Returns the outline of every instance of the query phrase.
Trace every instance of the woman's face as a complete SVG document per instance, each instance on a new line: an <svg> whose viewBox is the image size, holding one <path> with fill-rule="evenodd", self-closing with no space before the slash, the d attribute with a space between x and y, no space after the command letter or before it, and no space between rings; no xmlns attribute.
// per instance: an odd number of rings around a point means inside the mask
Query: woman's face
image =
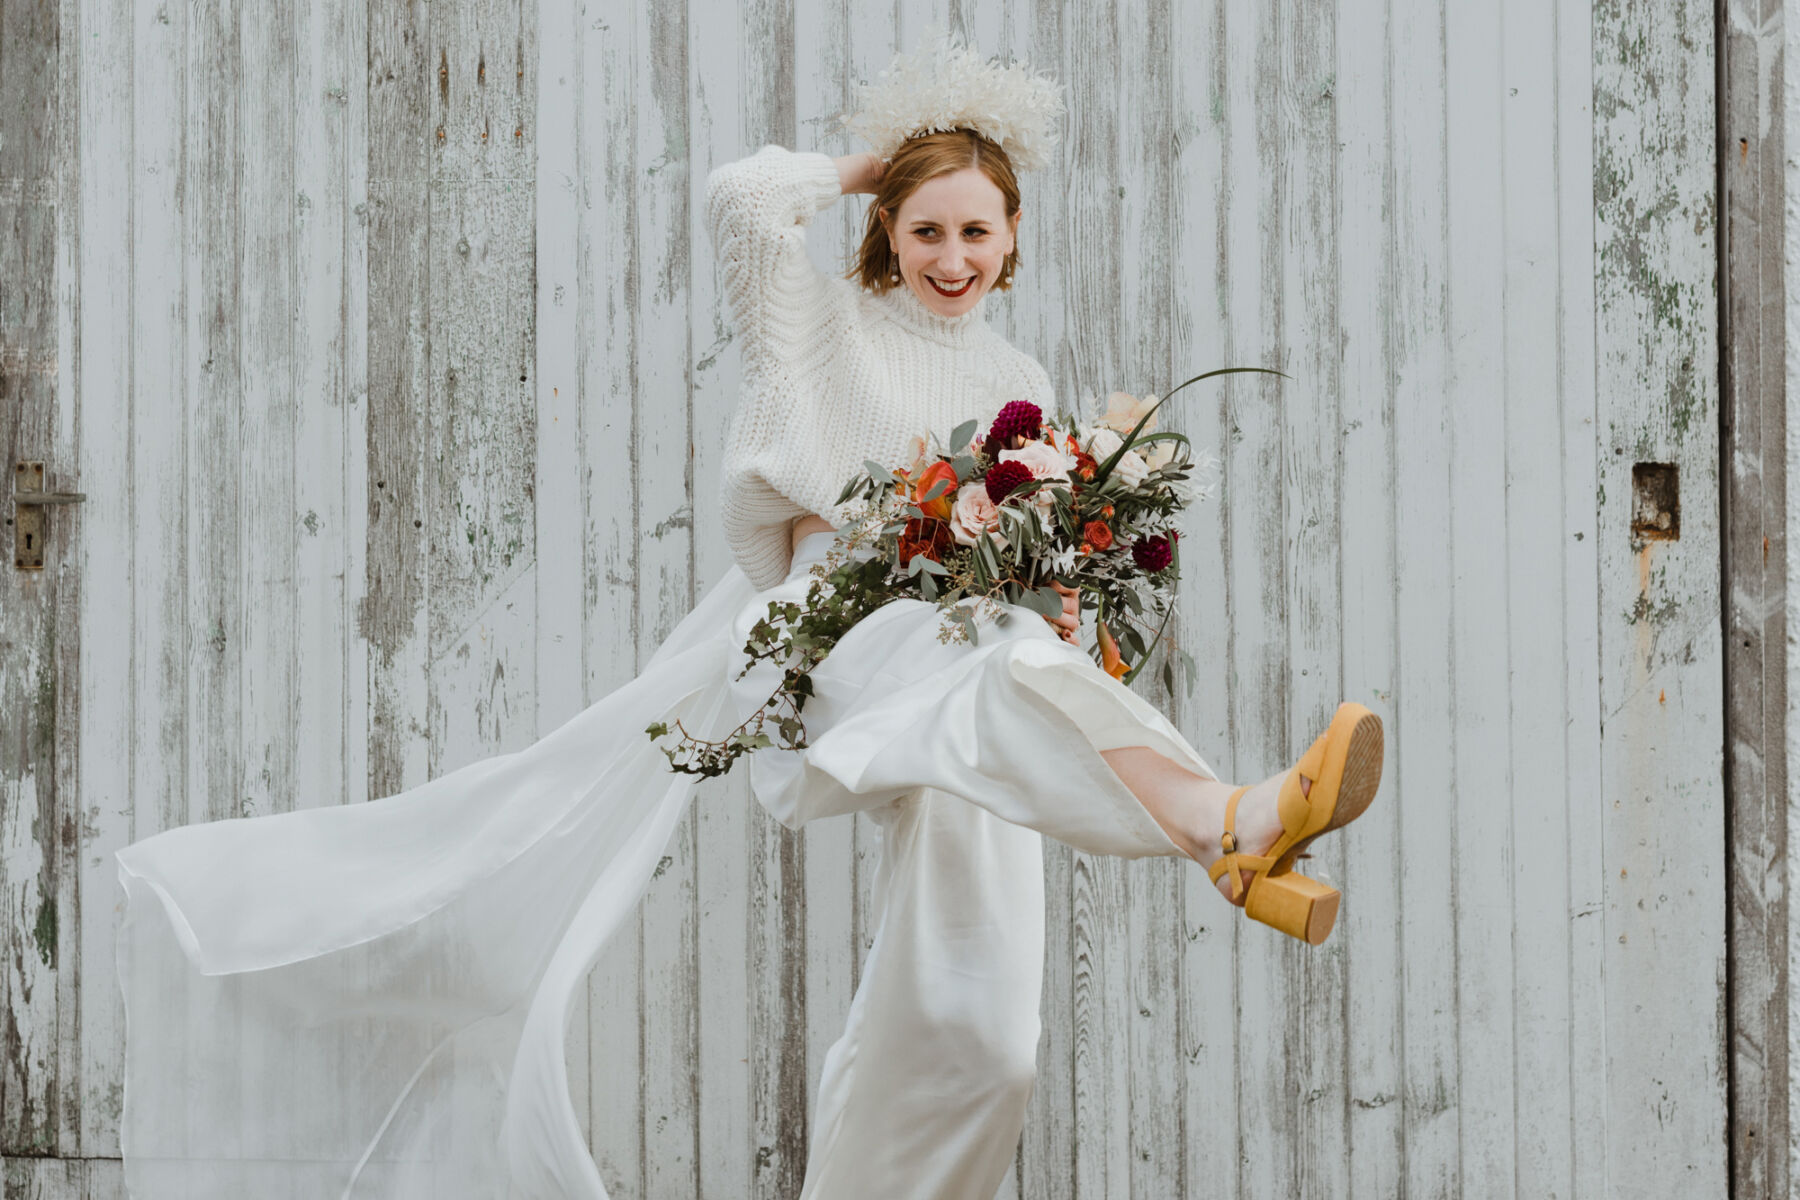
<svg viewBox="0 0 1800 1200"><path fill-rule="evenodd" d="M1005 259L1015 246L1018 212L1008 222L1002 191L978 168L972 166L928 180L911 193L887 222L890 243L898 256L903 280L928 308L946 317L967 313L998 279Z"/></svg>

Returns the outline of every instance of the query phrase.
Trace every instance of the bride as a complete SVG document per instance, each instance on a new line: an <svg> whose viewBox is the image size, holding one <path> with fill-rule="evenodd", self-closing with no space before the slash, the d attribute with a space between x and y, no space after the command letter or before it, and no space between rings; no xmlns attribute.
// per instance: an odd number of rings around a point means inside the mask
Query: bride
<svg viewBox="0 0 1800 1200"><path fill-rule="evenodd" d="M743 358L743 388L722 467L720 514L737 562L664 641L642 674L523 751L490 758L381 801L171 829L118 852L127 909L118 954L128 1024L121 1148L134 1197L606 1197L570 1101L563 1054L571 1006L606 941L641 897L691 790L643 730L658 715L704 737L731 729L770 693L770 663L737 677L750 627L773 601L799 599L833 546L838 488L866 460L906 462L913 436L991 417L1013 398L1057 409L1045 370L985 324L984 298L1015 283L1021 206L1015 171L1041 165L1061 105L1054 84L940 41L896 63L863 97L858 122L877 150L836 158L771 145L711 173L706 212ZM1371 801L1380 772L1381 725L1367 709L1348 703L1294 766L1250 787L1223 783L1165 717L1092 663L1080 647L1075 592L1059 617L982 627L978 644L939 641L935 605L895 600L858 623L814 671L804 751L758 750L748 764L755 798L786 825L866 811L882 833L874 893L877 930L842 1034L824 1062L802 1197L991 1198L1013 1158L1035 1072L1043 942L1042 835L1097 855L1190 857L1251 917L1315 945L1331 932L1339 894L1290 869L1312 838L1354 819ZM803 230L814 213L853 193L872 194L866 233L846 278L818 273L807 256Z"/></svg>

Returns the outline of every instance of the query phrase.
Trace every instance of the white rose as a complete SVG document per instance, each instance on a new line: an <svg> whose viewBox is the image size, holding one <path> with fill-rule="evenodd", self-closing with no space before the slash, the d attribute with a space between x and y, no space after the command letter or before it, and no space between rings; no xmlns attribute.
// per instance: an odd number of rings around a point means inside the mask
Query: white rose
<svg viewBox="0 0 1800 1200"><path fill-rule="evenodd" d="M1114 466L1112 476L1131 488L1135 488L1142 484L1150 469L1144 459L1134 450L1128 450Z"/></svg>
<svg viewBox="0 0 1800 1200"><path fill-rule="evenodd" d="M1087 447L1089 454L1098 462L1102 462L1119 448L1123 440L1119 433L1106 426L1100 426L1090 434Z"/></svg>
<svg viewBox="0 0 1800 1200"><path fill-rule="evenodd" d="M1151 468L1135 450L1128 450L1113 467L1111 476L1134 488L1141 484ZM1115 430L1102 425L1089 438L1089 452L1098 463L1103 463L1123 445L1123 439Z"/></svg>

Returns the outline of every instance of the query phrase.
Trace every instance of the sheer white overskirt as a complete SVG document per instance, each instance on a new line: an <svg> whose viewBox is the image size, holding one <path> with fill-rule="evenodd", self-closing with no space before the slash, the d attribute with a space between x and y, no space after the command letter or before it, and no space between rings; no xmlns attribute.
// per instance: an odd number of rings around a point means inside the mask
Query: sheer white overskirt
<svg viewBox="0 0 1800 1200"><path fill-rule="evenodd" d="M525 750L483 760L383 800L175 828L117 852L126 903L117 959L128 1024L122 1138L128 1186L135 1197L606 1198L571 1102L563 1052L572 1004L609 937L635 908L682 813L694 778L674 773L643 731L653 716L677 717L700 736L719 736L749 714L774 681L766 664L737 679L746 632L772 599L799 597L831 535L805 538L786 582L759 594L733 566L669 635L643 672ZM932 787L1088 851L1133 857L1179 852L1098 754L1101 749L1144 744L1205 776L1213 773L1170 723L1023 609L1004 625L983 624L977 646L940 642L936 608L898 600L860 622L816 671L806 752L758 751L749 764L756 798L786 825L885 804ZM592 1083L635 1090L634 1063Z"/></svg>

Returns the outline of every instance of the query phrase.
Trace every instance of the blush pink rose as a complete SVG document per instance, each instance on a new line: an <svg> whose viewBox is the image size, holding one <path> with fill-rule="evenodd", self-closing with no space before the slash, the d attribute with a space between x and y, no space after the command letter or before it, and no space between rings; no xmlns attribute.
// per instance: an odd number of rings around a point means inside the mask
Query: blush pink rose
<svg viewBox="0 0 1800 1200"><path fill-rule="evenodd" d="M1005 539L997 532L999 522L998 511L982 482L963 484L957 495L949 521L952 535L956 542L966 546L975 544L977 535L985 531L996 544L1003 545Z"/></svg>
<svg viewBox="0 0 1800 1200"><path fill-rule="evenodd" d="M1028 468L1035 479L1051 479L1067 482L1075 465L1074 460L1062 451L1042 441L1030 441L1018 450L1003 450L998 456L998 461L1017 461Z"/></svg>

